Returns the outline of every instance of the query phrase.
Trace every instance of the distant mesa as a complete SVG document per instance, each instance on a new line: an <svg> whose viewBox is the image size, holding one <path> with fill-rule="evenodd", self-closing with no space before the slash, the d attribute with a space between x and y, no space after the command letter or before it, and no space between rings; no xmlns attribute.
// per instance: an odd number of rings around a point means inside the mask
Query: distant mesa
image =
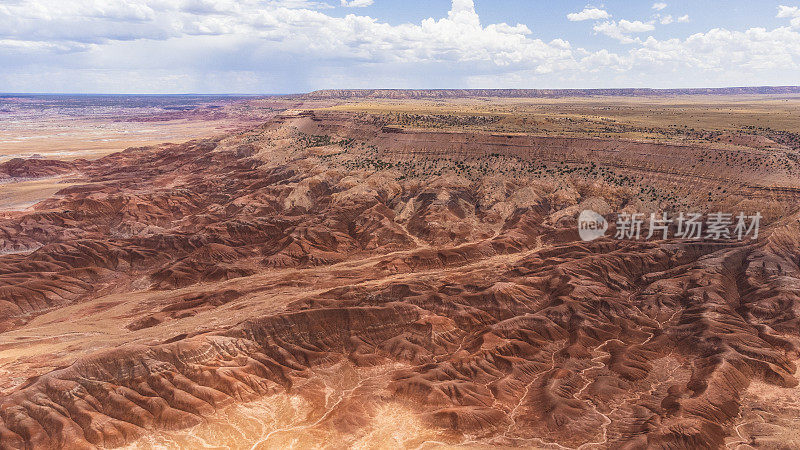
<svg viewBox="0 0 800 450"><path fill-rule="evenodd" d="M356 98L379 99L448 99L485 97L490 98L554 98L600 96L642 97L649 96L704 95L759 95L800 94L800 86L764 86L757 87L702 88L674 89L626 88L614 89L425 89L421 90L401 89L364 89L342 90L320 90L297 96L308 99L343 99Z"/></svg>

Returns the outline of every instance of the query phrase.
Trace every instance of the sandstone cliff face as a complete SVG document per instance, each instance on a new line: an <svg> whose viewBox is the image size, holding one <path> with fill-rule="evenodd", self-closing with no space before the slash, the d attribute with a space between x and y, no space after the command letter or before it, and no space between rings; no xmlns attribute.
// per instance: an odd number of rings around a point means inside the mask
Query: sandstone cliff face
<svg viewBox="0 0 800 450"><path fill-rule="evenodd" d="M6 379L0 388L0 448L86 448L123 446L156 433L205 426L234 406L295 396L312 406L290 426L264 429L252 437L266 447L294 432L347 446L380 435L381 425L369 417L407 409L418 425L397 445L411 447L446 444L587 448L722 448L747 404L743 401L753 381L784 390L797 386L800 298L800 223L795 215L771 222L758 241L716 243L681 241L579 241L570 211L582 204L619 205L619 189L549 184L535 177L487 176L475 181L456 173L432 173L420 178L404 178L397 167L408 162L405 140L440 142L447 137L389 133L368 121L304 115L281 117L255 130L222 138L127 151L73 167L81 181L30 211L0 220L0 333L4 348L17 351L15 360L0 360ZM654 155L656 166L668 164L674 148L623 144ZM560 152L558 145L576 146L574 141L535 142L537 151ZM611 143L579 142L592 158ZM599 155L596 161L613 167L618 157ZM486 142L513 142L522 138L485 137ZM482 144L456 144L466 155ZM528 158L512 148L508 157Z"/></svg>

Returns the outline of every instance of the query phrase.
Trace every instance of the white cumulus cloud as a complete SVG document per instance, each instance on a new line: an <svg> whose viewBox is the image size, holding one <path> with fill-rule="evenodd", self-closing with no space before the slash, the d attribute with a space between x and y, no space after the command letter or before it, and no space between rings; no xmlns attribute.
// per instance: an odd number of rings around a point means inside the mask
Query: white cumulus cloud
<svg viewBox="0 0 800 450"><path fill-rule="evenodd" d="M652 5L652 9L659 11L663 10L663 9L667 8L668 5L665 3L661 2L657 2Z"/></svg>
<svg viewBox="0 0 800 450"><path fill-rule="evenodd" d="M672 17L674 16L668 14L663 16L659 14L656 14L655 17L661 25L668 25L674 23L689 23L689 15L685 15L677 17Z"/></svg>
<svg viewBox="0 0 800 450"><path fill-rule="evenodd" d="M618 21L606 21L595 25L593 29L597 32L618 40L623 43L632 43L637 41L629 35L655 30L655 26L652 22L630 21L623 19Z"/></svg>
<svg viewBox="0 0 800 450"><path fill-rule="evenodd" d="M608 19L612 16L606 11L595 7L586 6L582 11L574 13L567 14L568 20L573 21L598 20Z"/></svg>
<svg viewBox="0 0 800 450"><path fill-rule="evenodd" d="M790 6L780 5L778 8L779 11L777 15L778 18L789 18L791 23L792 27L800 28L800 7L794 6Z"/></svg>
<svg viewBox="0 0 800 450"><path fill-rule="evenodd" d="M341 6L346 7L365 7L370 6L374 4L374 0L341 0Z"/></svg>

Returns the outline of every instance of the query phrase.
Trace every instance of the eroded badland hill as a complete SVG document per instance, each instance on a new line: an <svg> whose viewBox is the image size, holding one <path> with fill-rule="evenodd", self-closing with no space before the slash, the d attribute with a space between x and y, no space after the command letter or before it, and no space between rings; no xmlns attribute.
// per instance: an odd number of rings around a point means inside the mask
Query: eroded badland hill
<svg viewBox="0 0 800 450"><path fill-rule="evenodd" d="M796 362L800 356L800 111L796 97L776 98L568 99L336 100L340 93L320 99L295 99L292 108L247 131L184 143L134 148L93 160L16 159L0 164L0 180L55 178L68 184L30 209L1 212L0 229L0 448L186 447L325 448L416 448L506 446L542 448L790 448L800 445L800 400ZM764 215L758 240L614 239L619 212L726 212ZM585 243L578 237L577 216L587 208L604 215L612 225L607 237Z"/></svg>

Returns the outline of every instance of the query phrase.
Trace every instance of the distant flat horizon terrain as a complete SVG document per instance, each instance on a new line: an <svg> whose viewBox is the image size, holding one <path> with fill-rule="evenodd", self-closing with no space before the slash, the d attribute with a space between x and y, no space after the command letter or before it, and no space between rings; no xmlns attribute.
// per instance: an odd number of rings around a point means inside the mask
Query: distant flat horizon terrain
<svg viewBox="0 0 800 450"><path fill-rule="evenodd" d="M259 97L276 98L306 97L311 98L340 98L344 97L361 98L390 96L402 94L411 98L440 95L471 97L516 97L525 98L571 96L630 96L667 95L731 95L754 94L764 95L777 94L800 94L800 85L765 85L760 86L695 87L687 88L657 88L639 87L605 88L453 88L446 89L436 88L358 88L322 89L293 93L230 93L226 94L216 93L108 93L32 92L0 92L0 98L29 97L140 97L144 99L156 97L175 98L177 102L206 101L210 99L237 100Z"/></svg>
<svg viewBox="0 0 800 450"><path fill-rule="evenodd" d="M221 111L225 107L239 103L252 97L234 96L175 95L13 94L0 94L0 161L18 157L40 156L61 159L93 158L130 147L170 141L177 142L200 136L228 132L252 122L246 118L261 119L264 113L260 111Z"/></svg>

